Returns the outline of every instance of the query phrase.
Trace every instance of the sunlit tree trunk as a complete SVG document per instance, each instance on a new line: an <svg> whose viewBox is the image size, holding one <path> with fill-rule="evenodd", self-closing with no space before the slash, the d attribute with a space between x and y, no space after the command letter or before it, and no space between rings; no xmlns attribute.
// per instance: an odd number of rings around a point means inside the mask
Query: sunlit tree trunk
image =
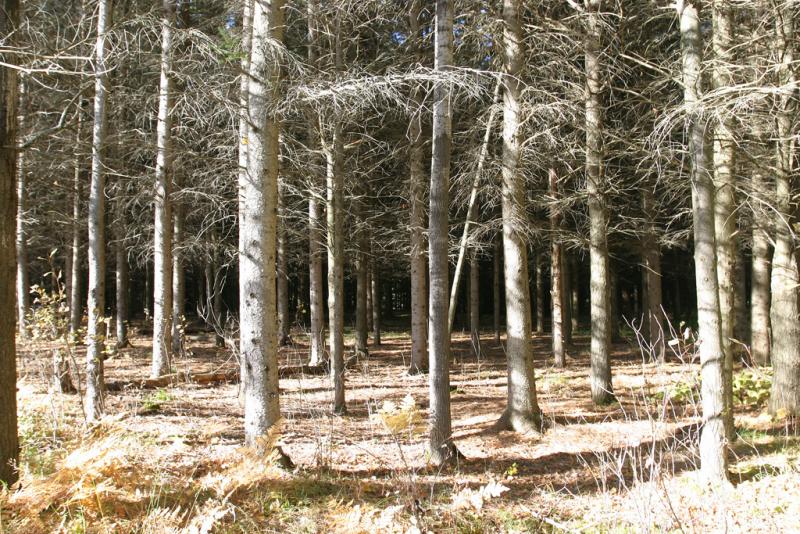
<svg viewBox="0 0 800 534"><path fill-rule="evenodd" d="M429 374L430 415L429 453L431 462L437 466L456 460L457 451L452 440L449 372L450 338L448 324L449 304L448 245L449 223L449 184L452 136L452 112L449 88L444 83L434 83L433 96L433 136L429 204ZM435 59L435 70L440 73L448 70L453 62L453 8L451 0L436 0Z"/></svg>
<svg viewBox="0 0 800 534"><path fill-rule="evenodd" d="M519 164L521 148L520 101L521 90L519 78L524 57L522 29L520 19L521 0L503 0L504 33L503 120L502 188L502 205L507 344L506 348L508 393L506 409L497 424L497 428L508 428L521 433L539 434L541 427L541 414L537 401L531 339L531 317L527 251L526 244L520 229L527 224L525 208L525 183Z"/></svg>
<svg viewBox="0 0 800 534"><path fill-rule="evenodd" d="M72 188L72 241L70 249L71 260L69 273L65 274L70 278L69 313L69 333L76 336L81 324L83 305L81 286L81 274L82 262L81 251L82 233L85 228L80 222L82 199L82 180L84 176L83 167L84 156L81 152L81 146L83 134L83 101L82 98L79 102L79 107L75 138L74 163L74 168Z"/></svg>
<svg viewBox="0 0 800 534"><path fill-rule="evenodd" d="M572 279L571 272L571 265L569 259L569 255L562 246L561 277L562 319L563 338L566 347L572 345L572 312L570 296Z"/></svg>
<svg viewBox="0 0 800 534"><path fill-rule="evenodd" d="M606 205L603 165L603 112L601 98L604 84L601 78L601 24L599 12L600 0L584 0L587 24L584 44L586 83L585 118L586 126L586 174L590 227L591 329L591 378L590 382L592 401L598 405L606 404L614 400L612 386L609 347L611 338L611 277L609 269L607 234L608 215Z"/></svg>
<svg viewBox="0 0 800 534"><path fill-rule="evenodd" d="M16 168L16 144L17 72L13 67L0 66L0 90L2 94L0 105L0 268L3 274L0 278L0 341L0 420L0 486L13 484L19 478L16 466L19 455L19 443L17 429L17 388L14 297L15 291L14 273L16 266L15 250L17 181ZM5 0L0 8L0 35L4 36L4 46L12 45L7 38L15 32L19 19L18 0Z"/></svg>
<svg viewBox="0 0 800 534"><path fill-rule="evenodd" d="M771 357L773 368L773 379L769 404L770 414L800 415L800 310L798 306L798 288L800 284L793 227L798 209L796 198L797 191L793 183L795 154L793 123L797 108L796 100L798 95L797 87L787 88L798 82L793 70L795 38L793 5L783 4L774 11L775 27L775 48L779 56L778 80L783 92L778 96L775 182L776 186L775 207L776 214L775 229L775 248L773 253L771 287L771 314L772 336Z"/></svg>
<svg viewBox="0 0 800 534"><path fill-rule="evenodd" d="M115 316L116 344L119 349L129 345L127 322L128 322L129 290L129 270L127 250L125 246L126 229L122 187L118 187L115 202L115 221L114 225L115 231L115 291L116 297Z"/></svg>
<svg viewBox="0 0 800 534"><path fill-rule="evenodd" d="M561 215L557 207L551 207L550 211L551 245L551 318L552 346L555 365L562 368L566 366L566 358L563 335L563 313L562 308L563 304L562 285L563 276L561 267L563 257L561 239L559 235L561 224ZM549 172L549 186L551 198L556 201L559 197L559 191L556 170L551 168Z"/></svg>
<svg viewBox="0 0 800 534"><path fill-rule="evenodd" d="M410 261L411 295L411 361L409 372L415 374L428 369L428 296L425 227L425 199L426 179L424 165L425 150L422 130L423 94L421 89L417 88L412 91L412 115L408 130L409 142L410 206ZM409 18L409 26L417 56L421 55L420 47L421 36L419 17L423 0L412 0ZM373 297L373 308L380 305Z"/></svg>
<svg viewBox="0 0 800 534"><path fill-rule="evenodd" d="M769 224L765 222L769 217L765 210L756 208L753 212L752 223L751 311L751 355L754 363L760 366L768 366L770 359L770 288L771 266ZM752 178L754 191L764 191L765 185L761 168L756 168Z"/></svg>
<svg viewBox="0 0 800 534"><path fill-rule="evenodd" d="M243 369L245 442L251 446L259 446L262 438L280 418L276 294L277 205L279 160L279 124L272 111L272 103L277 99L281 68L270 49L275 41L282 42L284 26L283 0L254 0L252 6L252 35L247 90L247 136L240 141L247 144L247 164L245 178L239 185L239 245L240 351Z"/></svg>
<svg viewBox="0 0 800 534"><path fill-rule="evenodd" d="M27 208L27 192L25 158L25 150L21 147L17 154L16 168L17 176L17 203L16 226L16 288L18 333L21 339L26 339L28 335L28 319L30 304L30 284L28 266L26 223L25 219ZM25 102L26 84L23 79L19 84L19 104L17 116L17 130L20 135L24 132L26 107Z"/></svg>
<svg viewBox="0 0 800 534"><path fill-rule="evenodd" d="M724 357L720 319L719 296L717 281L714 212L714 185L709 172L705 144L705 122L698 109L701 90L702 43L698 13L693 4L680 0L676 6L680 22L682 61L682 78L684 89L684 100L687 116L688 153L691 163L691 173L695 268L699 333L699 351L701 366L702 429L700 439L701 472L706 479L712 481L723 481L727 479L727 455L724 423L723 372Z"/></svg>
<svg viewBox="0 0 800 534"><path fill-rule="evenodd" d="M721 119L716 123L713 138L713 177L715 189L715 235L717 251L717 273L720 297L722 339L725 356L723 371L725 412L724 419L727 438L732 442L736 437L734 425L732 379L735 325L736 282L735 278L737 257L735 198L735 161L736 147L733 133L735 119L725 111ZM723 90L732 86L732 75L730 70L734 62L732 13L729 0L712 0L713 39L712 43L714 55L712 78L714 90Z"/></svg>
<svg viewBox="0 0 800 534"><path fill-rule="evenodd" d="M175 0L163 0L161 28L161 73L157 130L157 147L154 207L155 217L154 226L153 343L151 377L158 377L168 372L170 367L172 350L172 308L173 304L172 281L172 232L173 228L171 198L172 164L171 121L172 92L173 27L175 23L176 7Z"/></svg>

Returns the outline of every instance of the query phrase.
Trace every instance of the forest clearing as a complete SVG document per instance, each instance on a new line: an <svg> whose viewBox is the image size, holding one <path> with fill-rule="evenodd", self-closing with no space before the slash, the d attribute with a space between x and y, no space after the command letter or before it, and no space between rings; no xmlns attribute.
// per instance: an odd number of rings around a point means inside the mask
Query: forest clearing
<svg viewBox="0 0 800 534"><path fill-rule="evenodd" d="M0 0L0 533L403 532L800 532L800 53L799 0Z"/></svg>

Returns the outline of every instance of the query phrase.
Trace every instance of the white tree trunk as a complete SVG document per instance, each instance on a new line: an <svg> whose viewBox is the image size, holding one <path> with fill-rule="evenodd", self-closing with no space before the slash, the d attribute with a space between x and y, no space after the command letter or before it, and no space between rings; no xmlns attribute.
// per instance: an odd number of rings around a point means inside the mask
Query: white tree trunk
<svg viewBox="0 0 800 534"><path fill-rule="evenodd" d="M699 333L699 352L701 364L702 429L700 440L701 473L708 481L723 481L727 479L727 460L724 422L723 377L723 352L716 264L716 250L714 232L714 186L707 167L704 120L698 110L701 88L702 45L698 13L693 4L680 0L676 6L680 21L682 60L682 76L689 143L688 149L691 160L692 204L694 224L695 268Z"/></svg>
<svg viewBox="0 0 800 534"><path fill-rule="evenodd" d="M280 418L276 293L277 198L278 194L279 148L278 140L279 124L271 112L271 103L276 100L281 71L272 43L283 41L283 0L256 0L252 7L252 35L247 90L247 135L240 141L247 146L246 175L240 174L239 192L239 252L240 344L244 398L244 423L246 444L259 447L261 439Z"/></svg>
<svg viewBox="0 0 800 534"><path fill-rule="evenodd" d="M95 78L94 119L92 143L91 181L89 195L88 232L88 260L89 268L87 345L86 368L87 375L84 401L83 405L87 422L92 422L99 418L104 411L103 392L103 356L105 345L105 326L104 322L105 302L105 176L104 147L106 139L107 65L106 61L107 45L107 30L110 20L110 0L98 0L97 37L95 51Z"/></svg>
<svg viewBox="0 0 800 534"><path fill-rule="evenodd" d="M541 430L541 413L537 402L531 337L531 318L527 250L523 234L518 230L527 224L525 205L525 182L519 166L521 147L520 102L521 89L519 79L524 54L523 47L523 35L520 20L521 0L503 0L504 33L503 120L502 189L502 206L507 345L507 406L497 423L497 428L505 428L528 434L538 434Z"/></svg>
<svg viewBox="0 0 800 534"><path fill-rule="evenodd" d="M16 224L16 284L18 333L21 339L26 339L28 335L28 317L30 309L30 284L28 268L27 239L25 220L27 208L27 194L25 160L25 151L21 147L17 154L16 169L17 201ZM23 79L19 84L19 103L17 121L18 132L24 132L25 124L25 113L26 109L25 102L26 85Z"/></svg>

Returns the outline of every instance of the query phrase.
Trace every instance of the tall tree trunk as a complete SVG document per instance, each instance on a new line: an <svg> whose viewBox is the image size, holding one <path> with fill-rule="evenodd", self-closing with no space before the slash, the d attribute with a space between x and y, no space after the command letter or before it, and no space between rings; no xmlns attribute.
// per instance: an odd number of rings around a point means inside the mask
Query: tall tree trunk
<svg viewBox="0 0 800 534"><path fill-rule="evenodd" d="M727 455L724 422L723 364L724 358L720 320L719 294L717 282L715 233L714 186L707 166L704 120L700 114L699 103L701 87L702 45L698 12L692 3L681 0L676 6L680 21L682 60L682 73L691 169L695 269L699 334L699 352L701 364L702 429L700 439L701 472L708 481L723 481L727 479Z"/></svg>
<svg viewBox="0 0 800 534"><path fill-rule="evenodd" d="M535 264L535 269L536 313L536 333L540 335L544 334L545 330L544 322L545 324L545 289L544 278L545 274L544 263L541 252L536 252L534 264Z"/></svg>
<svg viewBox="0 0 800 534"><path fill-rule="evenodd" d="M285 346L291 343L291 322L289 308L289 286L288 267L286 246L287 242L284 220L284 207L283 188L279 183L278 210L277 263L277 292L278 338L280 346Z"/></svg>
<svg viewBox="0 0 800 534"><path fill-rule="evenodd" d="M129 293L129 273L128 256L124 241L126 232L125 213L122 196L122 188L118 186L115 204L116 213L114 222L116 236L115 245L115 284L116 304L115 309L116 315L115 319L116 339L117 348L122 348L129 345L127 322L128 322Z"/></svg>
<svg viewBox="0 0 800 534"><path fill-rule="evenodd" d="M356 257L356 314L355 337L355 353L361 356L367 355L368 350L367 345L368 341L367 316L367 294L372 292L368 286L367 281L367 251L368 247L365 230L361 227L357 232L356 244L357 248ZM356 224L362 225L364 222L361 218L360 207L356 210L359 218Z"/></svg>
<svg viewBox="0 0 800 534"><path fill-rule="evenodd" d="M428 295L425 226L425 199L426 181L424 165L425 150L422 130L423 96L421 89L417 88L412 91L413 108L409 128L410 219L410 259L411 305L411 358L409 373L416 374L428 369ZM413 41L412 45L417 56L421 56L421 34L419 18L423 0L412 0L409 16L409 26ZM373 307L379 308L379 302L373 298Z"/></svg>
<svg viewBox="0 0 800 534"><path fill-rule="evenodd" d="M3 308L0 316L0 393L0 485L11 485L19 478L16 466L19 456L19 445L17 429L17 389L14 299L15 287L13 274L16 267L15 249L16 217L16 143L17 71L12 67L0 66L0 90L2 94L0 105L0 268L3 274L0 278L0 302ZM19 21L19 11L18 0L5 0L0 9L0 35L13 36ZM13 45L5 36L5 46Z"/></svg>
<svg viewBox="0 0 800 534"><path fill-rule="evenodd" d="M501 258L502 250L502 235L498 234L493 243L493 316L494 338L496 343L500 343L501 333L501 287L500 282L501 278L502 262Z"/></svg>
<svg viewBox="0 0 800 534"><path fill-rule="evenodd" d="M783 4L775 13L775 48L781 60L778 70L778 82L783 89L778 99L777 124L777 163L775 171L776 193L775 249L773 254L771 288L772 295L771 310L772 337L771 358L774 372L768 411L773 414L785 413L792 415L800 415L800 310L798 306L798 288L800 284L793 227L797 212L796 191L792 182L795 158L793 121L796 111L797 88L786 89L797 82L793 69L795 38L793 5Z"/></svg>
<svg viewBox="0 0 800 534"><path fill-rule="evenodd" d="M713 177L715 189L715 234L717 253L717 273L720 297L722 339L725 356L723 369L725 410L724 420L728 441L734 441L736 437L733 410L733 365L736 288L735 278L737 254L735 202L735 159L736 147L733 134L734 118L727 112L723 112L721 120L716 124L713 139ZM729 0L713 0L713 47L714 57L712 77L714 89L723 90L732 86L733 48L733 21Z"/></svg>
<svg viewBox="0 0 800 534"><path fill-rule="evenodd" d="M171 201L172 159L171 126L173 38L173 27L175 23L176 7L175 0L163 0L161 28L161 73L157 130L157 148L154 207L155 215L154 228L153 343L151 377L155 378L167 373L170 366L172 350L172 311L173 303L172 280L172 234L173 226Z"/></svg>
<svg viewBox="0 0 800 534"><path fill-rule="evenodd" d="M561 282L562 314L562 325L564 342L566 346L570 346L573 341L571 297L571 285L572 281L571 268L571 264L569 260L569 255L563 246L562 248L561 275L562 284Z"/></svg>
<svg viewBox="0 0 800 534"><path fill-rule="evenodd" d="M373 328L373 317L372 286L372 278L373 262L371 256L367 261L366 288L366 328L369 336L372 334ZM370 250L370 257L372 253L372 247L368 245L368 249Z"/></svg>
<svg viewBox="0 0 800 534"><path fill-rule="evenodd" d="M570 316L572 324L571 327L574 334L579 329L580 307L579 287L580 275L580 264L576 258L573 256L569 258L571 263L570 272L571 277L570 290L570 301L571 312Z"/></svg>
<svg viewBox="0 0 800 534"><path fill-rule="evenodd" d="M376 346L381 346L381 341L382 315L380 283L379 271L377 270L373 260L372 275L370 283L370 287L372 303L372 325L373 341Z"/></svg>
<svg viewBox="0 0 800 534"><path fill-rule="evenodd" d="M185 319L186 297L185 268L183 254L181 247L184 238L185 214L184 206L179 202L174 202L172 211L173 219L172 281L172 298L171 337L172 345L171 349L173 354L182 354L185 346L185 336L184 327ZM176 180L176 186L181 187L180 183Z"/></svg>
<svg viewBox="0 0 800 534"><path fill-rule="evenodd" d="M70 270L67 275L70 279L69 318L69 331L72 336L76 336L81 324L83 305L81 286L81 269L82 265L81 250L81 236L83 228L80 223L82 199L82 192L81 182L83 178L83 154L81 154L81 146L83 134L83 101L82 98L79 102L78 120L77 122L74 157L74 167L72 197L72 234Z"/></svg>
<svg viewBox="0 0 800 534"><path fill-rule="evenodd" d="M645 289L647 296L646 300L647 304L646 315L649 348L652 356L656 361L664 362L666 355L665 333L663 321L664 315L662 308L662 284L661 253L657 238L655 223L655 211L652 185L646 185L642 191L642 200L643 210L647 219L645 233L643 241L643 261Z"/></svg>
<svg viewBox="0 0 800 534"><path fill-rule="evenodd" d="M477 252L473 250L470 255L470 284L469 288L470 298L470 329L472 346L476 357L480 358L481 354L480 327L480 292L479 263Z"/></svg>
<svg viewBox="0 0 800 534"><path fill-rule="evenodd" d="M276 294L277 205L279 160L279 123L272 110L272 105L278 97L281 68L268 49L270 40L281 42L283 38L284 20L282 0L254 0L252 7L252 31L247 90L247 136L240 141L247 146L247 165L243 183L239 183L239 245L240 351L243 369L244 413L245 441L249 446L260 446L261 439L280 418Z"/></svg>
<svg viewBox="0 0 800 534"><path fill-rule="evenodd" d="M17 178L17 203L16 226L16 285L18 333L21 339L26 339L28 335L28 317L30 309L30 284L28 268L27 239L25 219L27 208L27 194L25 160L25 151L21 147L17 154L16 166ZM19 84L19 103L18 116L16 116L18 132L24 132L26 108L25 104L26 84L22 79Z"/></svg>
<svg viewBox="0 0 800 534"><path fill-rule="evenodd" d="M550 210L551 250L551 321L552 343L555 365L562 368L566 366L566 358L563 335L563 315L562 308L563 304L562 285L563 279L561 265L563 257L561 240L559 233L561 226L561 215L557 207L553 206ZM550 195L553 200L557 200L560 196L555 169L550 168L549 173L549 183Z"/></svg>
<svg viewBox="0 0 800 534"><path fill-rule="evenodd" d="M433 96L433 136L429 204L429 365L430 424L429 449L431 463L438 465L450 463L457 458L457 450L452 440L449 366L450 350L448 284L449 185L452 133L452 113L449 87L445 83L434 83ZM436 0L435 61L435 70L440 73L447 71L453 62L453 8L451 0Z"/></svg>
<svg viewBox="0 0 800 534"><path fill-rule="evenodd" d="M770 282L771 266L769 224L764 223L769 217L762 209L754 209L752 219L752 260L751 283L751 355L754 364L761 366L768 366L770 359ZM756 168L752 177L753 185L753 191L764 191L765 185L761 168Z"/></svg>
<svg viewBox="0 0 800 534"><path fill-rule="evenodd" d="M585 111L586 133L586 173L590 226L591 330L591 396L595 405L603 405L613 401L609 348L611 336L611 279L609 268L607 233L608 218L605 195L605 180L603 174L603 111L601 101L601 94L604 84L601 78L601 24L599 12L600 0L584 0L587 16L587 25L584 45L585 49L586 92Z"/></svg>
<svg viewBox="0 0 800 534"><path fill-rule="evenodd" d="M343 330L344 326L344 293L343 282L344 260L343 211L344 179L342 164L343 150L340 125L338 123L333 126L332 140L324 147L327 163L327 238L328 272L329 346L331 361L331 378L334 391L333 412L339 414L346 414L345 391L345 378Z"/></svg>
<svg viewBox="0 0 800 534"><path fill-rule="evenodd" d="M87 421L91 423L101 416L104 410L103 387L103 357L105 341L105 326L104 322L105 306L105 171L106 109L108 80L106 59L107 47L107 31L110 21L110 0L98 0L97 37L95 52L95 86L91 181L89 195L88 232L89 239L88 254L89 274L88 297L88 314L86 370L87 374L85 397L83 405Z"/></svg>
<svg viewBox="0 0 800 534"><path fill-rule="evenodd" d="M521 147L520 102L521 89L519 80L524 54L522 29L520 19L520 0L503 0L504 33L503 120L502 211L504 256L504 276L506 292L507 356L507 407L497 423L497 428L508 428L521 433L538 434L541 430L541 413L537 400L531 339L531 319L527 248L522 233L518 230L527 224L525 205L526 200L524 179L519 168Z"/></svg>

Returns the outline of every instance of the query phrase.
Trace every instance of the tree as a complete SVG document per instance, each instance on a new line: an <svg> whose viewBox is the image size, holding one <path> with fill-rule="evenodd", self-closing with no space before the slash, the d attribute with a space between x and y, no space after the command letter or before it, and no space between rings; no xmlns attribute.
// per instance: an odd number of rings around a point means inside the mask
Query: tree
<svg viewBox="0 0 800 534"><path fill-rule="evenodd" d="M276 271L277 211L279 148L278 142L279 124L273 106L279 95L281 72L278 51L273 43L281 43L284 29L282 0L252 0L252 30L247 89L247 135L240 142L247 145L246 174L239 174L239 246L240 348L244 394L245 442L251 446L259 446L262 438L280 418L278 366Z"/></svg>
<svg viewBox="0 0 800 534"><path fill-rule="evenodd" d="M566 367L566 362L563 331L563 277L562 272L563 250L561 240L558 234L561 229L561 215L556 207L551 207L550 220L550 226L552 235L551 242L551 319L552 343L554 360L557 367ZM554 201L559 198L558 178L555 169L551 168L548 173L550 194ZM538 269L537 274L541 274L542 269Z"/></svg>
<svg viewBox="0 0 800 534"><path fill-rule="evenodd" d="M682 76L689 158L691 162L691 173L695 271L699 330L698 336L702 384L701 388L703 425L700 440L701 470L705 478L711 481L723 481L727 479L727 460L724 422L723 379L723 365L724 355L721 335L719 294L717 282L714 213L714 187L707 165L704 121L699 109L701 94L702 42L698 12L693 4L682 0L675 4L680 23L682 62Z"/></svg>
<svg viewBox="0 0 800 534"><path fill-rule="evenodd" d="M156 378L168 372L171 360L172 344L173 282L173 260L172 256L173 228L171 194L172 169L171 112L173 96L172 85L173 28L175 23L176 9L175 0L163 0L162 5L161 38L161 76L159 90L159 100L157 134L157 149L154 206L155 217L154 228L154 289L153 326L153 345L151 377Z"/></svg>
<svg viewBox="0 0 800 534"><path fill-rule="evenodd" d="M435 81L433 92L433 134L429 202L429 366L430 420L429 450L431 462L437 465L449 464L457 459L457 450L452 440L451 419L449 363L450 353L450 334L448 326L449 301L448 288L449 181L452 137L452 112L448 86L442 79ZM443 76L452 65L453 57L452 33L453 27L453 9L451 0L436 0L435 59L435 71Z"/></svg>
<svg viewBox="0 0 800 534"><path fill-rule="evenodd" d="M0 279L0 301L3 307L0 317L0 426L3 430L0 434L0 484L12 485L18 478L16 465L19 454L19 444L17 430L15 315L14 305L16 258L15 251L16 213L16 147L17 72L12 66L2 65L0 69L0 88L3 98L0 102L0 268L2 272ZM0 37L6 46L10 44L7 36L12 36L19 22L19 0L4 0L0 9Z"/></svg>
<svg viewBox="0 0 800 534"><path fill-rule="evenodd" d="M16 229L16 286L18 331L21 339L26 339L28 335L28 328L27 321L30 305L30 284L28 268L27 241L27 232L25 223L27 204L27 189L26 185L25 152L21 146L17 156L16 166L17 176L17 206ZM24 132L26 107L25 96L25 83L24 79L19 82L19 104L16 120L18 121L17 132Z"/></svg>
<svg viewBox="0 0 800 534"><path fill-rule="evenodd" d="M106 106L108 90L107 45L107 34L110 23L110 0L98 0L97 35L95 49L95 78L94 119L92 141L92 155L88 221L88 262L89 266L87 347L86 366L87 373L84 409L87 421L92 422L101 416L104 410L103 375L103 355L105 347L105 327L104 323L105 305L105 184Z"/></svg>
<svg viewBox="0 0 800 534"><path fill-rule="evenodd" d="M519 230L525 219L525 197L524 180L519 169L521 140L520 121L520 101L521 85L519 80L523 55L523 37L519 11L521 2L517 0L503 0L504 29L503 34L504 60L503 93L502 206L504 273L506 309L508 405L495 426L500 429L507 428L521 433L538 434L541 429L541 414L537 401L532 350L530 342L531 328L531 317L527 251L526 244Z"/></svg>

